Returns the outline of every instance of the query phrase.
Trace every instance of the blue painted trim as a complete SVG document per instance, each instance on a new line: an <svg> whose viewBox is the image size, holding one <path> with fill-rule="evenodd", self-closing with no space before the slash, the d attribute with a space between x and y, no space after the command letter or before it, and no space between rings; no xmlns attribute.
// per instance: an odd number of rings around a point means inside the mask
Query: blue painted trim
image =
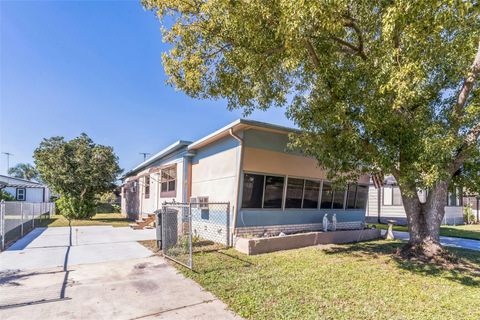
<svg viewBox="0 0 480 320"><path fill-rule="evenodd" d="M237 227L249 227L260 226L283 225L318 223L322 223L323 216L327 213L330 220L333 214L336 214L337 222L345 222L364 221L366 210L345 210L323 209L318 210L312 209L297 210L293 209L284 210L268 209L241 209L237 218Z"/></svg>

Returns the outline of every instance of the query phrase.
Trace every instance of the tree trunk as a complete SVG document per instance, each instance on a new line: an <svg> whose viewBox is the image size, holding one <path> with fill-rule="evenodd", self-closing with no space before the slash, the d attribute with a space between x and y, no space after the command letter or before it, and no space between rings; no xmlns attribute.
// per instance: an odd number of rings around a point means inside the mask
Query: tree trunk
<svg viewBox="0 0 480 320"><path fill-rule="evenodd" d="M415 189L402 191L402 198L407 217L410 239L408 243L402 250L402 254L406 256L413 257L425 258L429 259L442 254L443 250L439 240L440 226L444 216L447 203L448 189L448 182L444 181L439 181L429 192L426 203L421 203Z"/></svg>

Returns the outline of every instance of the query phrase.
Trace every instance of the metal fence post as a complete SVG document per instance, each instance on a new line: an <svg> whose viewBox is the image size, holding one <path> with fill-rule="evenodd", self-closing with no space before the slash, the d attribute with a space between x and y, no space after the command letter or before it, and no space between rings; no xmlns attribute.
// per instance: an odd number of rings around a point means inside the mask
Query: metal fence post
<svg viewBox="0 0 480 320"><path fill-rule="evenodd" d="M24 233L24 217L23 206L23 202L20 203L21 219L21 237L23 237Z"/></svg>
<svg viewBox="0 0 480 320"><path fill-rule="evenodd" d="M3 199L0 203L0 230L1 234L0 251L3 251L5 247L5 203Z"/></svg>
<svg viewBox="0 0 480 320"><path fill-rule="evenodd" d="M32 231L35 227L35 204L32 204Z"/></svg>
<svg viewBox="0 0 480 320"><path fill-rule="evenodd" d="M230 247L230 211L230 202L228 202L226 212L226 243L227 247Z"/></svg>
<svg viewBox="0 0 480 320"><path fill-rule="evenodd" d="M188 214L189 232L189 243L190 249L189 247L190 253L189 251L190 263L190 268L193 269L193 259L192 236L192 213L191 208L192 210L192 205L193 204L189 203Z"/></svg>

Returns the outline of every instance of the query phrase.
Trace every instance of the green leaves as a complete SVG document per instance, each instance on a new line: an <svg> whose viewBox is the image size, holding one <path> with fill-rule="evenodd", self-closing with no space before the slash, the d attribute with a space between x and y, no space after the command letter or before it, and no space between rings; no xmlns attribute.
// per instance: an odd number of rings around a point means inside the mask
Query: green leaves
<svg viewBox="0 0 480 320"><path fill-rule="evenodd" d="M20 163L15 166L11 168L10 168L8 172L11 176L28 180L32 180L39 181L39 174L35 167L27 163Z"/></svg>
<svg viewBox="0 0 480 320"><path fill-rule="evenodd" d="M63 137L55 137L44 139L34 153L35 163L40 173L41 178L57 193L61 195L60 205L63 214L68 218L85 218L94 215L95 196L113 190L117 176L123 171L119 168L118 159L111 147L95 144L85 133L69 141L65 141Z"/></svg>
<svg viewBox="0 0 480 320"><path fill-rule="evenodd" d="M216 0L207 1L143 0L144 6L156 11L162 24L163 40L171 44L173 48L162 56L170 84L196 98L225 98L229 108L242 108L247 115L255 108L264 109L274 106L288 106L288 115L306 133L291 137L292 146L317 159L322 166L329 169L332 177L354 177L361 173L381 171L401 176L400 182L420 187L431 186L439 179L450 179L463 157L470 159L478 154L478 143L467 150L463 147L467 133L480 121L479 85L475 83L465 104L457 115L454 106L465 77L469 74L480 40L480 10L478 1L383 1L379 2L335 1L238 1Z"/></svg>

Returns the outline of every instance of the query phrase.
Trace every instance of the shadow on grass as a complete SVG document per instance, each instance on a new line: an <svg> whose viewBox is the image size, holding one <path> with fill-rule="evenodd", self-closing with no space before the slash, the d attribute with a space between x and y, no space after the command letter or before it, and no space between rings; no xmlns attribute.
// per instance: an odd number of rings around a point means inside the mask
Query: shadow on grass
<svg viewBox="0 0 480 320"><path fill-rule="evenodd" d="M441 234L442 236L455 237L463 238L467 239L480 240L480 231L471 230L465 229L461 229L450 227L448 227L442 226L441 230Z"/></svg>
<svg viewBox="0 0 480 320"><path fill-rule="evenodd" d="M40 220L37 224L36 222L36 227L47 227L51 224L55 222L58 218L48 218L46 219Z"/></svg>
<svg viewBox="0 0 480 320"><path fill-rule="evenodd" d="M397 250L405 244L401 242L381 242L373 241L341 246L336 246L323 250L328 255L346 254L360 258L378 258L382 257L389 258L396 263L399 268L415 273L427 276L440 276L446 279L468 286L480 286L480 254L474 251L454 248L447 249L454 257L453 261L440 265L438 264L403 258L397 254Z"/></svg>
<svg viewBox="0 0 480 320"><path fill-rule="evenodd" d="M130 220L125 218L96 218L92 219L88 219L84 221L100 222L109 223L115 222L126 223L130 223L134 220ZM79 220L77 221L81 221L83 220Z"/></svg>
<svg viewBox="0 0 480 320"><path fill-rule="evenodd" d="M223 250L216 250L208 252L209 254L213 254L211 257L212 259L205 260L201 259L195 259L196 256L207 253L207 252L203 252L195 253L193 257L194 259L194 272L200 274L206 274L219 271L238 270L249 268L255 264L245 259L243 259L235 255L230 254Z"/></svg>

